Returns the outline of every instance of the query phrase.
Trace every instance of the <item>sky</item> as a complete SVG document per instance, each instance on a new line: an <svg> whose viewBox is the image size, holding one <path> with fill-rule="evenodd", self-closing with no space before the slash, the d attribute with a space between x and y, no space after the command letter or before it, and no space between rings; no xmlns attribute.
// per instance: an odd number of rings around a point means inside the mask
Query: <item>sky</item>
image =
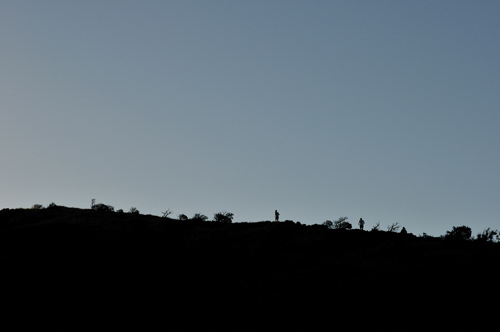
<svg viewBox="0 0 500 332"><path fill-rule="evenodd" d="M475 235L487 228L500 229L500 129L500 1L455 0L305 1L287 0L215 1L142 1L10 0L0 2L0 209L54 204L89 209L92 199L125 211L135 206L142 214L160 215L169 208L173 215L202 213L212 219L214 212L227 211L234 213L234 223L273 220L276 209L281 219L317 225L346 215L355 228L360 217L366 221L365 230L379 223L382 230L397 222L412 234L443 235L454 226L468 225Z"/></svg>

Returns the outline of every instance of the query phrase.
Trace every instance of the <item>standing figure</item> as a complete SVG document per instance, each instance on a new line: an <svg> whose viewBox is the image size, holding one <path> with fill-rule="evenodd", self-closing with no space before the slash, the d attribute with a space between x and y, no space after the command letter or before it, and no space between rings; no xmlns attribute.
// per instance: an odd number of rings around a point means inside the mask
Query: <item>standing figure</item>
<svg viewBox="0 0 500 332"><path fill-rule="evenodd" d="M363 230L364 224L365 222L361 217L358 223L361 230Z"/></svg>
<svg viewBox="0 0 500 332"><path fill-rule="evenodd" d="M275 222L279 222L279 214L277 210L275 210Z"/></svg>

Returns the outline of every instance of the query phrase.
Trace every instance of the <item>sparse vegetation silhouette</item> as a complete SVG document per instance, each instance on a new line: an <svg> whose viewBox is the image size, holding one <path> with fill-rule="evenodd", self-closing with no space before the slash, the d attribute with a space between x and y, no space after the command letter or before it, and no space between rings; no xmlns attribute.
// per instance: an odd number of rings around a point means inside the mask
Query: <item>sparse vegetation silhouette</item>
<svg viewBox="0 0 500 332"><path fill-rule="evenodd" d="M0 210L0 262L4 270L1 281L3 299L16 308L23 307L23 315L30 317L36 312L51 317L55 311L62 316L78 315L77 322L84 322L108 314L113 324L127 325L130 319L136 318L141 325L157 317L164 324L180 324L183 330L196 330L200 327L233 324L233 330L241 330L241 323L255 331L282 316L293 322L300 320L310 325L321 317L330 320L332 311L344 318L363 300L363 305L374 309L379 318L387 309L379 303L388 300L396 305L391 314L404 302L400 312L416 311L436 304L436 310L459 302L461 306L471 303L477 306L498 295L495 262L500 259L498 231L487 229L473 239L466 226L455 227L443 237L422 236L379 230L380 222L373 226L378 231L366 232L348 229L346 216L326 223L309 225L289 220L282 222L233 222L234 215L226 211L215 213L211 223L204 214L196 213L192 219L181 213L177 219L131 213L117 213L106 207L106 213L96 213L101 205L93 203L91 209L69 208L52 204L52 208ZM213 299L221 300L214 307Z"/></svg>

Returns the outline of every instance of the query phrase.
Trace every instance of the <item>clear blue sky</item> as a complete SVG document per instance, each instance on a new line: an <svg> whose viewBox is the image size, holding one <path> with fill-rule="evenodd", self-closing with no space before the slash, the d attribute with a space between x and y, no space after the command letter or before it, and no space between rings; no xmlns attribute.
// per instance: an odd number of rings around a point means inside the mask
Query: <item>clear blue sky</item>
<svg viewBox="0 0 500 332"><path fill-rule="evenodd" d="M469 225L474 235L488 227L500 229L500 19L500 1L255 1L30 1L18 0L0 2L0 208L13 208L52 203L89 209L92 198L126 211L135 206L141 213L159 215L169 207L174 215L201 213L211 217L222 209L234 213L236 222L272 220L276 208L285 219L314 224L347 216L354 225L362 216L368 230L378 221L383 229L396 221L414 234L443 235L454 226Z"/></svg>

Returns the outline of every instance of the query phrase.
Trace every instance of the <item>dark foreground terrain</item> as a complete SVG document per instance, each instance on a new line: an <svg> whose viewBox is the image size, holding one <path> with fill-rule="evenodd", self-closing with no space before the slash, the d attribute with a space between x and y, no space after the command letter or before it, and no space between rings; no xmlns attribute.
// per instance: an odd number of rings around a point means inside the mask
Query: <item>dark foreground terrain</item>
<svg viewBox="0 0 500 332"><path fill-rule="evenodd" d="M2 313L0 324L14 323L9 330L26 330L27 326L69 331L80 330L119 330L123 328L138 330L255 330L345 330L357 327L406 329L419 326L434 330L464 327L467 323L478 328L483 322L496 321L498 306L498 265L500 261L500 246L494 243L454 242L397 233L350 230L330 230L320 225L308 226L291 222L279 223L260 222L227 224L208 222L181 221L135 214L108 212L61 207L36 210L0 210L0 260Z"/></svg>

